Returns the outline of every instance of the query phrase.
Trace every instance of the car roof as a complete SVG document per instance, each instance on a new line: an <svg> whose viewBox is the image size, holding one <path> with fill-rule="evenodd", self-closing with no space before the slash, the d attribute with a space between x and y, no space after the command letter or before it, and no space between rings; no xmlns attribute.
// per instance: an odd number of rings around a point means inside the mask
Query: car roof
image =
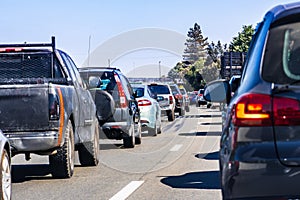
<svg viewBox="0 0 300 200"><path fill-rule="evenodd" d="M286 16L294 14L300 13L300 2L295 2L293 3L278 5L273 8L266 13L265 17L266 17L271 14L272 16L273 14L273 21L275 21Z"/></svg>

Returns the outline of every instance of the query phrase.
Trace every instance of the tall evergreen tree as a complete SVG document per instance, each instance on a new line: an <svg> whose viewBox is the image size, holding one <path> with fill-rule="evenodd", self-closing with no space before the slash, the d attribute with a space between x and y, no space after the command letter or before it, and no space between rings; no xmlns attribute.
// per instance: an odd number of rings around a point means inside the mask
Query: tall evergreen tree
<svg viewBox="0 0 300 200"><path fill-rule="evenodd" d="M208 41L208 38L203 36L202 33L200 26L196 23L195 23L193 28L190 28L187 34L188 37L185 42L186 48L184 51L183 58L184 61L189 61L190 63L194 63L201 58L206 57L206 47L208 44L207 39Z"/></svg>
<svg viewBox="0 0 300 200"><path fill-rule="evenodd" d="M230 49L231 51L242 52L247 52L249 48L252 37L255 31L255 30L252 25L243 25L243 29L241 33L240 31L238 34L238 36L234 37L230 45Z"/></svg>
<svg viewBox="0 0 300 200"><path fill-rule="evenodd" d="M206 67L207 66L212 64L212 62L217 63L217 66L220 67L220 59L224 52L228 51L227 46L227 44L224 45L223 46L219 40L216 45L214 42L212 42L210 43L207 48L207 52L209 56L207 59L206 63Z"/></svg>

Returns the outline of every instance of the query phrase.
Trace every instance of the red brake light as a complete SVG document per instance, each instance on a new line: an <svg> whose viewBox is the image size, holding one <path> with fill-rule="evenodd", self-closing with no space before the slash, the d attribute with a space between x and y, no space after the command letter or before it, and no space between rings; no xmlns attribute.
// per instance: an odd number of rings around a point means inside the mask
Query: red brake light
<svg viewBox="0 0 300 200"><path fill-rule="evenodd" d="M237 126L270 126L272 125L271 114L272 109L271 108L271 98L269 95L257 94L246 94L239 99L235 107L235 111L233 119L233 123Z"/></svg>
<svg viewBox="0 0 300 200"><path fill-rule="evenodd" d="M175 98L180 100L180 98L181 100L183 96L181 94L177 94L176 93Z"/></svg>
<svg viewBox="0 0 300 200"><path fill-rule="evenodd" d="M141 99L143 100L138 100L138 106L148 106L152 105L151 101L150 101L146 99Z"/></svg>
<svg viewBox="0 0 300 200"><path fill-rule="evenodd" d="M114 74L114 75L117 85L120 97L120 104L121 108L125 108L128 107L127 104L126 98L121 82L117 74Z"/></svg>
<svg viewBox="0 0 300 200"><path fill-rule="evenodd" d="M24 50L21 48L0 48L0 52L18 52Z"/></svg>
<svg viewBox="0 0 300 200"><path fill-rule="evenodd" d="M272 97L268 95L258 94L246 94L239 99L236 105L233 119L233 123L237 126L270 126L274 125L277 126L281 126L300 125L300 108L299 101L295 99L288 98L282 97Z"/></svg>
<svg viewBox="0 0 300 200"><path fill-rule="evenodd" d="M169 98L169 103L172 104L173 104L173 96L170 95Z"/></svg>

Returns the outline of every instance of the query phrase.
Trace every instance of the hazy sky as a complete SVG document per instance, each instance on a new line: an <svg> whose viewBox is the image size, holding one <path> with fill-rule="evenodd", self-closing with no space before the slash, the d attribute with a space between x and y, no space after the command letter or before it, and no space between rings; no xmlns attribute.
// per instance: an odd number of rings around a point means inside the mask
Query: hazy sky
<svg viewBox="0 0 300 200"><path fill-rule="evenodd" d="M181 0L122 0L84 0L53 0L49 1L33 0L1 0L0 5L0 43L42 42L46 42L50 41L50 36L55 35L57 42L57 47L69 53L76 63L80 65L87 59L89 44L91 52L100 45L114 36L136 29L147 28L157 28L175 31L186 36L188 30L197 22L201 27L202 32L204 36L208 37L209 41L220 41L227 44L241 29L243 25L255 25L261 20L267 11L276 5L293 2L288 0Z"/></svg>

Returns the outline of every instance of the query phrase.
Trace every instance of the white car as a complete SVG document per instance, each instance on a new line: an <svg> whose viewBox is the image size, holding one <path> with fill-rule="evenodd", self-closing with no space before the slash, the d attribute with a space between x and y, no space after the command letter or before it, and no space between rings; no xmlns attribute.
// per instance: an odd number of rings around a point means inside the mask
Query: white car
<svg viewBox="0 0 300 200"><path fill-rule="evenodd" d="M148 84L148 86L152 92L156 95L159 100L159 104L161 108L163 114L166 114L168 118L168 121L174 121L175 119L175 99L172 93L172 91L169 84L161 83L150 83L152 84Z"/></svg>
<svg viewBox="0 0 300 200"><path fill-rule="evenodd" d="M160 133L161 133L161 109L157 99L157 95L151 92L150 88L146 85L142 84L131 84L133 89L134 90L136 99L138 103L138 106L140 110L140 121L142 126L142 130L148 130L148 134L155 136Z"/></svg>

